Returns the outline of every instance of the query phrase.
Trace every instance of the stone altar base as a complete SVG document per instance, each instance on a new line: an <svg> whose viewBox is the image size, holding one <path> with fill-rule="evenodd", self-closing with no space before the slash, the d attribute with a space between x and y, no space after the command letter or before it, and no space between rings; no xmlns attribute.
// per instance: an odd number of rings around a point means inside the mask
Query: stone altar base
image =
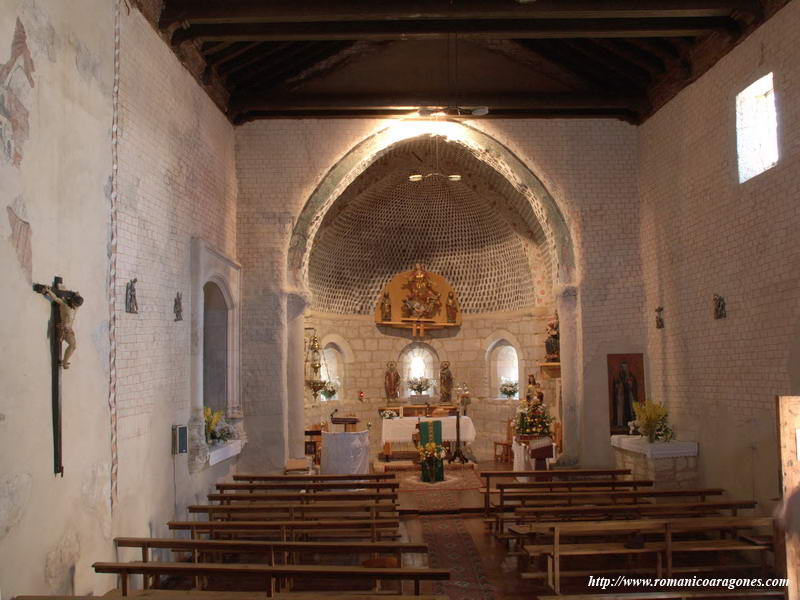
<svg viewBox="0 0 800 600"><path fill-rule="evenodd" d="M654 481L654 489L687 489L699 487L700 483L697 468L698 443L677 441L648 443L646 439L639 436L624 436L616 435L611 438L614 454L616 468L631 469L633 479L650 479Z"/></svg>

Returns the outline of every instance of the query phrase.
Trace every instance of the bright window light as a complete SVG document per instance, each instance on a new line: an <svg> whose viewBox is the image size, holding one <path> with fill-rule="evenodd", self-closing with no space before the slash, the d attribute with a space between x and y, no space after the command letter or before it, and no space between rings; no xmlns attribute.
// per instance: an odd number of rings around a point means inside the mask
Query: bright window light
<svg viewBox="0 0 800 600"><path fill-rule="evenodd" d="M425 361L423 357L419 355L412 357L410 364L410 377L414 378L426 376L426 366Z"/></svg>
<svg viewBox="0 0 800 600"><path fill-rule="evenodd" d="M737 95L736 105L737 113L737 145L739 180L742 183L771 168L778 162L779 156L777 138L777 119L773 83L773 74L769 73L752 84Z"/></svg>

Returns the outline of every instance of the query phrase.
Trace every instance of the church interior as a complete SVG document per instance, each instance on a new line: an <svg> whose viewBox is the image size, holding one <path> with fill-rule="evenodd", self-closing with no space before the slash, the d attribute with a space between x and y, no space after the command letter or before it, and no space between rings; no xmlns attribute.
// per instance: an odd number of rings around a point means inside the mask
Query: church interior
<svg viewBox="0 0 800 600"><path fill-rule="evenodd" d="M414 597L426 600L800 598L800 456L800 0L478 0L266 2L227 0L0 0L0 271L0 338L9 354L0 365L0 598L148 597L220 600Z"/></svg>

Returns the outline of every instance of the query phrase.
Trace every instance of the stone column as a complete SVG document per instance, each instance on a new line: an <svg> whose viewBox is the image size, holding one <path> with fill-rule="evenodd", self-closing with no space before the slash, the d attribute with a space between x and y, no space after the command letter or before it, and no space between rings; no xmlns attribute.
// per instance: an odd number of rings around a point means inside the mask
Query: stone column
<svg viewBox="0 0 800 600"><path fill-rule="evenodd" d="M308 303L306 293L290 293L288 297L287 359L288 423L288 449L290 458L302 458L304 454L304 359L304 312Z"/></svg>
<svg viewBox="0 0 800 600"><path fill-rule="evenodd" d="M580 449L580 441L579 372L579 363L581 359L579 351L577 313L577 288L570 286L563 289L561 293L557 296L556 303L559 316L561 375L561 398L563 409L563 453L559 462L566 464L573 464L578 461Z"/></svg>

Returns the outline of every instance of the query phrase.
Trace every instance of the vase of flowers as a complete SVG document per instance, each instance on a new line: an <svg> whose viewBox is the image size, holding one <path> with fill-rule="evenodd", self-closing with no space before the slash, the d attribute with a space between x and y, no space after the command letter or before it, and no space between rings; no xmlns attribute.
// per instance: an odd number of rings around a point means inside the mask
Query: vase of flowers
<svg viewBox="0 0 800 600"><path fill-rule="evenodd" d="M209 407L204 407L205 435L207 443L211 445L221 445L232 439L237 438L237 433L234 427L225 420L222 410L214 411Z"/></svg>
<svg viewBox="0 0 800 600"><path fill-rule="evenodd" d="M647 437L649 442L662 441L667 442L673 439L674 435L674 431L668 422L668 413L666 408L661 404L648 400L643 403L634 403L634 410L636 418L636 423L640 434Z"/></svg>
<svg viewBox="0 0 800 600"><path fill-rule="evenodd" d="M444 448L434 442L430 442L420 446L418 450L420 460L421 472L421 479L425 482L435 482L444 480L443 463L445 452Z"/></svg>
<svg viewBox="0 0 800 600"><path fill-rule="evenodd" d="M515 397L519 391L519 387L518 382L506 379L503 379L501 384L499 388L500 393L508 399Z"/></svg>
<svg viewBox="0 0 800 600"><path fill-rule="evenodd" d="M430 388L431 384L429 379L426 377L411 377L407 382L408 388L415 392L417 395L421 395Z"/></svg>

